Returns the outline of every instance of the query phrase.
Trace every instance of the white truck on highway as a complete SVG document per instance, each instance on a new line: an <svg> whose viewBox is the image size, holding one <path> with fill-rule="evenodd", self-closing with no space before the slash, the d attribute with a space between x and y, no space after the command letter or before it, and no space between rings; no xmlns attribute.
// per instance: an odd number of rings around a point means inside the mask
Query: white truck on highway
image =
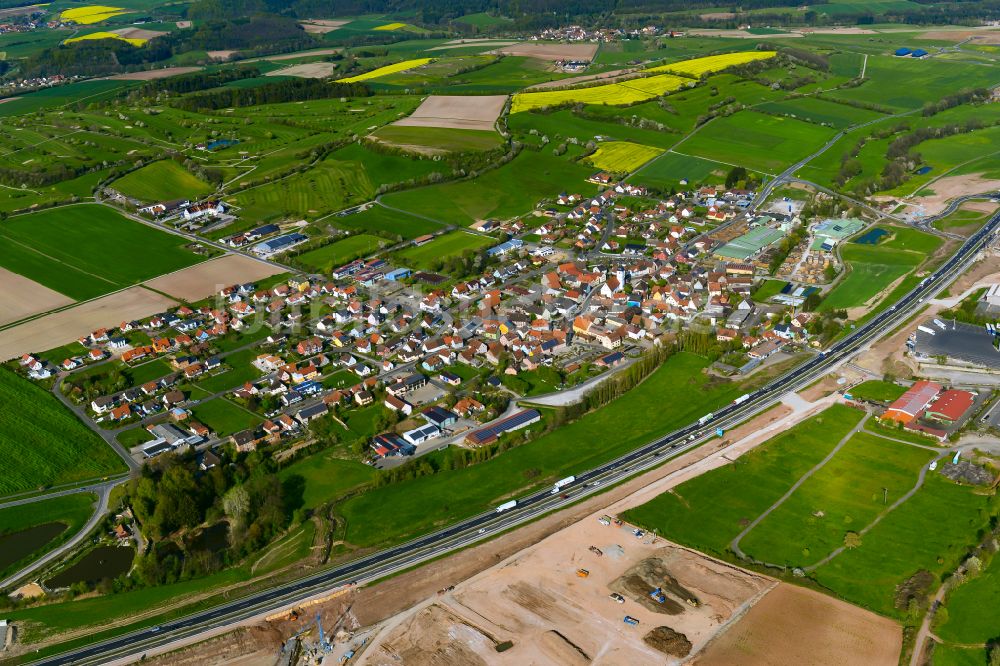
<svg viewBox="0 0 1000 666"><path fill-rule="evenodd" d="M517 504L517 500L511 500L496 507L495 512L497 513L501 513L510 509L514 508Z"/></svg>
<svg viewBox="0 0 1000 666"><path fill-rule="evenodd" d="M733 404L738 405L739 405L745 402L750 399L750 394L744 394L733 400Z"/></svg>
<svg viewBox="0 0 1000 666"><path fill-rule="evenodd" d="M550 494L555 494L559 493L562 489L571 484L575 481L575 476L570 476L556 482Z"/></svg>
<svg viewBox="0 0 1000 666"><path fill-rule="evenodd" d="M700 426L704 425L710 421L714 418L714 413L709 413L699 419L698 423Z"/></svg>

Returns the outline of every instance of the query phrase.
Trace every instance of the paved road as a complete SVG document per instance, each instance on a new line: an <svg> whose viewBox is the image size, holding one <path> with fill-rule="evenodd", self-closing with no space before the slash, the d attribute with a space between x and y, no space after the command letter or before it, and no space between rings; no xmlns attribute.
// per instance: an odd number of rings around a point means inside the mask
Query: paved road
<svg viewBox="0 0 1000 666"><path fill-rule="evenodd" d="M729 428L752 417L779 401L784 394L807 385L828 373L910 317L921 305L967 268L978 252L994 237L1000 222L1000 212L962 245L956 254L891 307L878 314L827 350L747 396L740 404L731 404L691 424L597 468L577 473L573 481L559 492L539 491L519 499L516 508L500 513L489 511L411 541L261 592L151 628L139 630L91 645L70 650L60 655L42 659L38 663L53 665L103 663L112 659L134 655L274 610L287 607L309 597L351 582L369 582L490 537L493 533L509 529L599 491L606 486L660 464L668 457L681 454L713 436L716 427Z"/></svg>
<svg viewBox="0 0 1000 666"><path fill-rule="evenodd" d="M67 542L0 582L0 589L5 588L21 580L33 572L58 558L81 543L99 523L103 518L107 510L109 496L112 485L105 485L92 488L98 493L98 498L96 510L82 529Z"/></svg>

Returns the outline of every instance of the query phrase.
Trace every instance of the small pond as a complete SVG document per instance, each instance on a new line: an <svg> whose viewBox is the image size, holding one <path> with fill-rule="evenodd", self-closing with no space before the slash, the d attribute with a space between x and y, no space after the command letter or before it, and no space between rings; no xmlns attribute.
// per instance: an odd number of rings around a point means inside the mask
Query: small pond
<svg viewBox="0 0 1000 666"><path fill-rule="evenodd" d="M889 234L887 230L880 228L873 228L860 237L854 240L854 243L870 245L877 245L883 237Z"/></svg>
<svg viewBox="0 0 1000 666"><path fill-rule="evenodd" d="M96 583L106 578L114 578L129 571L136 552L133 547L99 546L88 553L76 563L45 582L46 586L52 589L66 587L79 582Z"/></svg>
<svg viewBox="0 0 1000 666"><path fill-rule="evenodd" d="M60 522L50 522L0 536L0 571L42 548L67 529L67 524Z"/></svg>
<svg viewBox="0 0 1000 666"><path fill-rule="evenodd" d="M206 550L212 552L217 552L225 549L229 547L229 527L228 523L223 521L203 529L191 537L188 543L188 547L190 551Z"/></svg>

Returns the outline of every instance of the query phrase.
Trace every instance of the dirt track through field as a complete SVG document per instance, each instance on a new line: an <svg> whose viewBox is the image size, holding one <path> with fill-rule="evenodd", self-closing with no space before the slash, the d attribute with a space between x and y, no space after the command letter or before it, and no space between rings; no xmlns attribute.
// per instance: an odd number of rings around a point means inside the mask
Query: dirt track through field
<svg viewBox="0 0 1000 666"><path fill-rule="evenodd" d="M66 296L13 272L0 268L0 326L23 319L30 316L74 303L74 301Z"/></svg>
<svg viewBox="0 0 1000 666"><path fill-rule="evenodd" d="M489 131L494 130L494 123L499 116L507 99L507 95L477 96L446 96L432 95L427 97L415 111L408 117L395 122L394 125L484 130Z"/></svg>
<svg viewBox="0 0 1000 666"><path fill-rule="evenodd" d="M44 316L0 332L0 361L5 361L32 352L40 352L69 343L98 328L117 325L123 321L142 318L161 312L176 304L173 300L144 288L136 286L56 313Z"/></svg>
<svg viewBox="0 0 1000 666"><path fill-rule="evenodd" d="M227 255L144 282L149 288L185 301L197 301L219 292L222 288L236 284L256 281L283 272L280 268L241 255Z"/></svg>

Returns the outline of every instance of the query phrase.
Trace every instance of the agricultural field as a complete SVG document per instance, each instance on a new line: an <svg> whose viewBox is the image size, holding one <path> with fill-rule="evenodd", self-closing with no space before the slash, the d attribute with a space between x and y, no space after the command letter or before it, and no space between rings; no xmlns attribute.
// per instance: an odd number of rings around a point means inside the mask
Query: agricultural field
<svg viewBox="0 0 1000 666"><path fill-rule="evenodd" d="M381 199L386 205L448 224L467 226L478 220L490 218L506 219L530 211L543 197L554 197L567 188L586 193L595 191L594 186L584 183L585 179L591 175L592 169L569 161L563 157L555 157L549 152L536 152L526 149L509 163L485 172L476 179L429 186L386 195Z"/></svg>
<svg viewBox="0 0 1000 666"><path fill-rule="evenodd" d="M123 41L135 46L142 46L150 40L143 38L137 38L127 37L119 33L106 31L97 31L99 32L90 33L65 40L65 44L88 40L114 39Z"/></svg>
<svg viewBox="0 0 1000 666"><path fill-rule="evenodd" d="M571 75L552 71L548 63L530 57L516 56L506 56L485 67L448 78L447 94L480 94L487 93L496 94L513 93L532 85L567 78Z"/></svg>
<svg viewBox="0 0 1000 666"><path fill-rule="evenodd" d="M65 10L60 13L60 20L68 22L73 22L82 25L88 25L101 22L107 19L115 17L126 12L125 10L119 7L99 5L89 5L91 6L78 7Z"/></svg>
<svg viewBox="0 0 1000 666"><path fill-rule="evenodd" d="M857 307L868 303L896 281L912 271L926 260L941 245L941 239L910 228L890 227L891 237L876 245L865 245L851 241L842 244L840 252L842 258L849 267L849 271L828 294L821 304L821 309L828 310Z"/></svg>
<svg viewBox="0 0 1000 666"><path fill-rule="evenodd" d="M749 169L774 174L816 151L828 140L834 136L834 130L789 118L781 118L750 111L742 111L735 114L717 119L703 126L692 136L676 147L676 152L712 160L725 164L743 166Z"/></svg>
<svg viewBox="0 0 1000 666"><path fill-rule="evenodd" d="M378 250L381 245L387 242L380 237L362 233L351 236L316 249L305 252L296 256L296 261L306 266L311 270L325 273L356 258L367 256Z"/></svg>
<svg viewBox="0 0 1000 666"><path fill-rule="evenodd" d="M395 122L394 126L414 126L442 128L493 131L497 120L503 110L507 100L507 95L482 95L472 96L450 95L431 95L424 99L420 106L407 117Z"/></svg>
<svg viewBox="0 0 1000 666"><path fill-rule="evenodd" d="M814 97L801 97L792 99L765 103L757 107L760 111L777 115L781 115L812 123L824 125L837 129L844 129L851 126L880 119L885 116L878 112L829 101Z"/></svg>
<svg viewBox="0 0 1000 666"><path fill-rule="evenodd" d="M785 493L795 481L830 453L839 440L861 421L863 413L845 406L835 406L773 438L765 445L740 456L735 462L697 477L641 506L626 512L625 517L631 522L653 529L666 538L716 556L725 556L730 542L747 523L758 516Z"/></svg>
<svg viewBox="0 0 1000 666"><path fill-rule="evenodd" d="M646 69L647 72L667 72L695 78L699 78L708 74L712 74L733 67L755 61L772 58L778 54L774 51L746 51L701 57L658 66Z"/></svg>
<svg viewBox="0 0 1000 666"><path fill-rule="evenodd" d="M418 58L384 66L368 72L361 74L340 79L337 81L345 83L365 81L382 77L414 69L431 62L432 58Z"/></svg>
<svg viewBox="0 0 1000 666"><path fill-rule="evenodd" d="M845 532L859 530L870 523L891 504L915 486L920 469L931 462L935 452L904 445L865 433L858 433L849 439L843 448L825 465L796 490L790 497L743 538L740 545L748 555L762 561L801 567L814 564L844 544Z"/></svg>
<svg viewBox="0 0 1000 666"><path fill-rule="evenodd" d="M361 144L352 144L331 153L328 157L304 172L295 174L274 182L241 191L227 198L229 202L239 207L241 216L250 220L263 221L301 217L314 219L331 212L371 199L379 186L423 177L447 168L428 159L410 159L396 155L389 155L372 150Z"/></svg>
<svg viewBox="0 0 1000 666"><path fill-rule="evenodd" d="M379 205L374 205L366 210L348 215L331 217L324 221L336 227L351 231L377 231L392 234L399 240L409 239L442 230L442 224L425 218L412 215L404 211L392 210Z"/></svg>
<svg viewBox="0 0 1000 666"><path fill-rule="evenodd" d="M80 481L126 471L125 465L105 442L81 422L47 391L5 369L0 369L0 461L0 495L22 492L53 485Z"/></svg>
<svg viewBox="0 0 1000 666"><path fill-rule="evenodd" d="M898 111L918 109L928 102L935 101L947 95L964 89L990 86L996 83L996 68L931 59L896 58L891 56L872 55L868 59L865 83L857 87L828 92L829 97L872 104Z"/></svg>
<svg viewBox="0 0 1000 666"><path fill-rule="evenodd" d="M149 203L185 198L193 201L214 191L212 186L190 173L181 165L170 159L155 162L130 173L114 181L111 186L126 196Z"/></svg>
<svg viewBox="0 0 1000 666"><path fill-rule="evenodd" d="M12 218L0 224L0 238L4 239L7 249L0 257L0 265L76 300L89 299L201 261L201 257L184 249L186 240L127 219L111 208L94 204L82 204L53 209Z"/></svg>
<svg viewBox="0 0 1000 666"><path fill-rule="evenodd" d="M679 137L673 134L646 129L588 118L582 118L569 110L560 110L549 113L534 112L514 114L508 118L508 127L520 141L527 143L540 143L543 136L558 145L564 139L576 139L582 146L600 136L606 140L625 141L660 148L668 148L678 141Z"/></svg>
<svg viewBox="0 0 1000 666"><path fill-rule="evenodd" d="M484 151L500 147L503 143L502 137L494 130L486 130L396 125L386 125L372 133L368 138L416 153L432 155L453 152Z"/></svg>
<svg viewBox="0 0 1000 666"><path fill-rule="evenodd" d="M817 582L846 600L886 615L899 617L905 614L905 603L901 609L895 602L897 587L921 569L930 572L935 581L954 570L977 539L977 532L988 525L990 515L996 512L995 496L985 496L975 488L957 485L938 474L928 474L924 485L915 495L889 514L864 537L860 546L843 552L829 563L817 569L813 575ZM931 525L934 529L914 529L915 525Z"/></svg>
<svg viewBox="0 0 1000 666"><path fill-rule="evenodd" d="M398 261L402 264L416 269L431 270L443 260L460 255L467 251L474 251L495 244L495 239L463 231L455 231L439 237L420 246L411 246L397 253Z"/></svg>
<svg viewBox="0 0 1000 666"><path fill-rule="evenodd" d="M600 169L615 173L627 173L635 170L660 155L663 151L654 147L623 141L600 142L596 151L585 159L586 162Z"/></svg>
<svg viewBox="0 0 1000 666"><path fill-rule="evenodd" d="M690 84L691 80L669 74L663 74L644 78L633 79L620 83L614 83L574 89L519 93L514 96L511 108L512 114L548 107L554 107L577 103L588 104L620 106L632 104L655 98Z"/></svg>
<svg viewBox="0 0 1000 666"><path fill-rule="evenodd" d="M823 459L862 417L862 411L836 405L738 458L735 462L702 475L625 514L628 519L668 539L732 561L729 542L776 501L806 472ZM993 498L980 495L973 488L956 485L939 474L928 473L923 486L910 498L890 512L851 549L846 549L809 574L822 587L847 601L896 618L905 614L906 602L899 608L894 600L898 586L920 569L927 569L935 579L944 571L951 571L988 517ZM883 487L891 502L916 485L918 468L931 458L931 452L863 434L856 436L743 539L740 546L753 556L812 565L842 543L846 531L860 530L883 507ZM913 525L935 525L935 530L914 530ZM763 527L760 538L754 534Z"/></svg>

